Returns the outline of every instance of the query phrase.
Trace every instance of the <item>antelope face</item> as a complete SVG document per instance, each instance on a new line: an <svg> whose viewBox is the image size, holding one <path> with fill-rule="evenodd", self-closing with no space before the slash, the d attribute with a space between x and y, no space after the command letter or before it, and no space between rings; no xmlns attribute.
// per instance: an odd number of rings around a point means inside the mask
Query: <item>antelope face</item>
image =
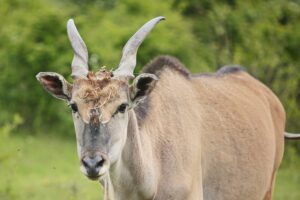
<svg viewBox="0 0 300 200"><path fill-rule="evenodd" d="M45 90L55 97L63 100L67 102L72 110L73 121L75 128L77 143L77 150L80 163L80 169L89 179L96 180L109 172L110 166L117 162L120 158L127 138L128 124L132 107L144 98L151 91L155 84L157 77L152 74L141 74L134 79L132 85L128 85L128 80L133 77L133 71L135 66L137 49L143 40L157 22L164 18L158 17L148 22L128 41L123 50L123 53L119 67L113 72L102 70L95 72L89 72L87 63L88 59L87 49L75 26L73 20L69 20L67 27L69 36L74 52L72 67L73 84L68 83L62 75L52 72L41 72L36 76L38 80L43 86Z"/></svg>
<svg viewBox="0 0 300 200"><path fill-rule="evenodd" d="M68 83L62 76L56 73L46 72L40 72L37 76L37 78L47 91L55 97L67 101L72 111L73 120L75 128L77 143L77 150L80 161L80 169L89 179L96 180L107 173L111 164L114 164L120 157L127 138L127 129L129 118L129 113L131 109L149 93L154 86L157 79L153 74L142 74L135 78L132 85L130 87L126 79L115 78L111 72L103 71L95 73L89 72L87 79L76 79L72 85Z"/></svg>
<svg viewBox="0 0 300 200"><path fill-rule="evenodd" d="M73 85L72 96L69 103L72 110L72 114L76 133L78 154L81 164L81 171L88 177L92 179L96 179L106 174L111 163L115 163L120 156L125 143L127 134L128 114L129 105L131 101L129 97L129 85L123 80L107 78L101 79L95 76L93 80L90 76L88 80L82 79L76 80ZM98 75L109 75L109 72L102 72Z"/></svg>

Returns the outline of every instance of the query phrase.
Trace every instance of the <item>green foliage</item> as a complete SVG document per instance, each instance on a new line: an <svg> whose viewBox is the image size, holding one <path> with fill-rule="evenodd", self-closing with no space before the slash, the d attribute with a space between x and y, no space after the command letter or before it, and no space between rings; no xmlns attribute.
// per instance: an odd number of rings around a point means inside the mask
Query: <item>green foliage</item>
<svg viewBox="0 0 300 200"><path fill-rule="evenodd" d="M137 71L152 58L160 54L171 54L180 58L189 66L197 66L201 61L197 55L200 49L190 27L191 23L184 20L179 13L173 12L169 2L140 2L136 0L128 0L115 3L108 10L106 1L82 1L51 2L40 0L27 1L19 0L2 0L0 8L0 19L7 19L1 21L0 42L3 46L0 50L0 67L2 71L0 75L0 108L2 112L0 119L1 123L10 122L13 113L19 113L24 120L23 127L33 134L46 132L53 130L65 135L73 135L73 130L70 112L63 102L59 102L47 95L35 79L35 75L40 71L55 71L62 74L71 81L69 75L71 71L70 66L72 58L72 50L67 38L65 25L68 18L74 17L82 36L86 42L89 50L91 68L96 70L104 65L114 69L118 64L123 46L133 33L146 21L156 16L165 14L169 23L164 22L150 35L140 49L138 56L138 64Z"/></svg>
<svg viewBox="0 0 300 200"><path fill-rule="evenodd" d="M15 1L1 1L0 12L0 18L6 20L1 20L0 42L2 46L0 50L0 66L1 70L0 79L0 93L1 99L0 104L0 108L2 112L0 118L1 123L6 123L12 120L13 113L19 113L24 120L24 127L30 130L43 130L39 128L55 124L67 118L56 111L60 111L65 110L58 103L54 105L52 100L40 89L35 78L35 74L40 71L59 71L63 74L67 74L68 70L61 66L67 66L72 56L65 36L65 26L61 22L66 20L63 15L57 8L56 10L43 2L37 0L29 1L13 0Z"/></svg>
<svg viewBox="0 0 300 200"><path fill-rule="evenodd" d="M12 118L12 122L4 124L4 125L0 127L0 141L1 143L1 139L8 138L12 131L18 127L19 125L23 123L23 119L19 116L21 115L15 114Z"/></svg>

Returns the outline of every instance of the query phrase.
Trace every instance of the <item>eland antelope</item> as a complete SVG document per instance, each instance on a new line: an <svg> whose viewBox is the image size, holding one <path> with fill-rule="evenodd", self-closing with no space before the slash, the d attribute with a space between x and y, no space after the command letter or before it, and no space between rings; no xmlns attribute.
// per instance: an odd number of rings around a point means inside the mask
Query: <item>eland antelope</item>
<svg viewBox="0 0 300 200"><path fill-rule="evenodd" d="M203 200L271 200L277 170L283 157L284 146L285 112L283 106L271 90L239 67L231 66L224 67L215 73L207 74L192 74L175 58L168 56L160 56L149 63L138 76L134 77L133 72L136 65L136 57L138 48L147 35L158 22L165 17L157 17L146 23L132 36L123 49L121 62L115 71L101 70L94 72L88 70L88 52L85 44L78 32L72 19L67 22L67 31L74 53L72 64L72 84L67 82L62 75L52 72L40 72L36 77L48 93L59 99L66 101L71 106L77 141L77 147L81 170L89 179L99 180L103 187L105 199L116 200ZM300 135L285 135L290 139Z"/></svg>

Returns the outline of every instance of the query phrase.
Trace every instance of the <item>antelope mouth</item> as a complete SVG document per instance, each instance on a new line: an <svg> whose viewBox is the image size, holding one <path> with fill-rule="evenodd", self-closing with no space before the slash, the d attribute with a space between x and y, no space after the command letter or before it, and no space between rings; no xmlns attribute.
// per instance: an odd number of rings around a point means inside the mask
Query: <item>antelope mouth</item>
<svg viewBox="0 0 300 200"><path fill-rule="evenodd" d="M80 170L88 179L93 180L99 180L103 176L108 173L110 165L108 164L110 163L106 156L104 155L98 154L100 155L92 156L83 156L81 160Z"/></svg>
<svg viewBox="0 0 300 200"><path fill-rule="evenodd" d="M85 174L88 179L89 177L89 179L94 181L99 180L106 176L107 172L103 172L103 173L100 172L99 174L95 175L91 175Z"/></svg>
<svg viewBox="0 0 300 200"><path fill-rule="evenodd" d="M87 178L93 181L96 181L100 179L101 175L94 176L86 175Z"/></svg>
<svg viewBox="0 0 300 200"><path fill-rule="evenodd" d="M89 180L96 181L101 179L107 175L109 170L108 171L109 167L107 166L105 166L100 169L99 173L88 173L85 168L81 166L80 169L81 171Z"/></svg>

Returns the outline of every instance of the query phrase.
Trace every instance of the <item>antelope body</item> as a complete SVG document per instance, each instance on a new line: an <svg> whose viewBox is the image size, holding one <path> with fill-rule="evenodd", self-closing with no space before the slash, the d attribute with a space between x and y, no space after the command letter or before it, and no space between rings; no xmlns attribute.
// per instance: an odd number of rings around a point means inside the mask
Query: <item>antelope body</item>
<svg viewBox="0 0 300 200"><path fill-rule="evenodd" d="M68 22L68 33L74 52L72 67L73 84L68 83L61 75L51 72L41 72L36 77L48 92L57 98L67 101L72 109L77 141L78 156L81 162L81 171L92 180L99 180L104 187L105 199L122 200L146 200L150 199L163 200L171 199L180 200L212 199L210 200L272 199L272 192L275 180L275 176L283 155L284 143L285 111L277 97L264 85L239 68L235 67L225 67L213 74L192 75L177 59L167 56L158 57L145 67L142 73L134 79L131 86L127 81L133 77L133 72L136 62L136 53L139 46L149 32L164 17L158 17L145 24L125 45L119 68L113 72L102 70L98 72L89 72L87 49L72 20Z"/></svg>

